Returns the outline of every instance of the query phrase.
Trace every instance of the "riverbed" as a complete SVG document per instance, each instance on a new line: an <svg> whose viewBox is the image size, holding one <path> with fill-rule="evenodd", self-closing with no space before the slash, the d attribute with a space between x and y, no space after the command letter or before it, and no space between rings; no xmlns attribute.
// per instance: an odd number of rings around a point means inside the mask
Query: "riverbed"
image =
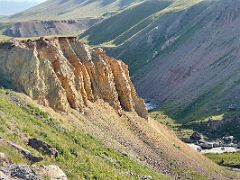
<svg viewBox="0 0 240 180"><path fill-rule="evenodd" d="M225 153L227 152L232 153L240 151L240 149L233 147L221 147L209 149L202 149L201 151L197 150L202 148L201 147L195 144L188 144L191 148L201 153L202 154L206 154L210 153L215 154L220 154Z"/></svg>

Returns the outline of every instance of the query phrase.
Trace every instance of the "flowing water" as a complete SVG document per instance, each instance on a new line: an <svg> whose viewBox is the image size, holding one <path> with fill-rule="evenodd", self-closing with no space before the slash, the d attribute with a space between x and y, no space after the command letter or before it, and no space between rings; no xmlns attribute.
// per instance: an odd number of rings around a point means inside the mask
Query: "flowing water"
<svg viewBox="0 0 240 180"><path fill-rule="evenodd" d="M233 147L221 147L209 149L202 149L201 151L197 150L202 148L201 147L195 144L188 144L191 148L201 153L202 154L206 154L210 153L215 154L221 154L227 152L233 153L236 152L240 151L240 149Z"/></svg>

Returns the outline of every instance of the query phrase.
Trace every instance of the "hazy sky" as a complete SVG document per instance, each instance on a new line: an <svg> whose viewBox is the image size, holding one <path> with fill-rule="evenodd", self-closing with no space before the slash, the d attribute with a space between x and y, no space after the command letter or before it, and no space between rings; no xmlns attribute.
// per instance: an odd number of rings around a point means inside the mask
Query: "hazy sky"
<svg viewBox="0 0 240 180"><path fill-rule="evenodd" d="M12 15L16 13L20 12L29 8L38 4L39 3L46 1L44 0L0 0L0 15ZM9 8L10 7L12 8Z"/></svg>

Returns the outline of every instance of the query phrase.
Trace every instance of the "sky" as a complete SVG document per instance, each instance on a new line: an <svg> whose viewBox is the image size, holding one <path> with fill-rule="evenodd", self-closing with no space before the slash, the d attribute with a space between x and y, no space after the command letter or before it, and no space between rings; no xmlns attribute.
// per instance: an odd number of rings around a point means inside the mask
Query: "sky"
<svg viewBox="0 0 240 180"><path fill-rule="evenodd" d="M0 16L2 15L6 16L15 14L16 13L20 12L36 5L40 3L46 1L44 0L0 0ZM9 8L10 7L12 8Z"/></svg>

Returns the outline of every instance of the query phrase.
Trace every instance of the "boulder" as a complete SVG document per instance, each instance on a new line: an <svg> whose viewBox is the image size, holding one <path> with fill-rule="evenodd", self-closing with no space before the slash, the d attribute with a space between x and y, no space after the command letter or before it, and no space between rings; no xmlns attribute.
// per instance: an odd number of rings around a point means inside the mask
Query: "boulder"
<svg viewBox="0 0 240 180"><path fill-rule="evenodd" d="M199 145L200 143L204 143L206 142L202 139L198 141Z"/></svg>
<svg viewBox="0 0 240 180"><path fill-rule="evenodd" d="M28 145L40 152L48 155L51 157L52 157L56 158L58 155L58 153L57 149L51 146L46 143L35 138L31 138L30 140L29 138Z"/></svg>
<svg viewBox="0 0 240 180"><path fill-rule="evenodd" d="M50 179L53 180L68 180L67 176L66 175L58 166L54 165L50 165L48 166L44 166L42 170L41 170L45 175L46 176Z"/></svg>
<svg viewBox="0 0 240 180"><path fill-rule="evenodd" d="M202 149L212 149L213 148L213 144L211 143L206 142L204 143L199 144Z"/></svg>
<svg viewBox="0 0 240 180"><path fill-rule="evenodd" d="M220 147L220 143L213 143L213 147L216 148Z"/></svg>
<svg viewBox="0 0 240 180"><path fill-rule="evenodd" d="M29 166L21 165L17 165L13 164L6 167L1 168L0 171L0 179L7 180L40 180L40 178L36 173L36 172L32 170Z"/></svg>
<svg viewBox="0 0 240 180"><path fill-rule="evenodd" d="M181 138L181 142L182 141L185 143L191 144L195 142L196 141L194 141L190 138Z"/></svg>
<svg viewBox="0 0 240 180"><path fill-rule="evenodd" d="M238 109L232 104L228 107L229 111L236 111Z"/></svg>
<svg viewBox="0 0 240 180"><path fill-rule="evenodd" d="M196 132L195 132L190 136L190 140L191 139L194 141L198 141L203 139L202 135L200 133Z"/></svg>
<svg viewBox="0 0 240 180"><path fill-rule="evenodd" d="M223 139L224 143L229 144L231 144L233 142L234 138L233 136L227 136L223 137Z"/></svg>
<svg viewBox="0 0 240 180"><path fill-rule="evenodd" d="M3 162L7 162L8 161L7 157L4 153L0 152L0 163Z"/></svg>

